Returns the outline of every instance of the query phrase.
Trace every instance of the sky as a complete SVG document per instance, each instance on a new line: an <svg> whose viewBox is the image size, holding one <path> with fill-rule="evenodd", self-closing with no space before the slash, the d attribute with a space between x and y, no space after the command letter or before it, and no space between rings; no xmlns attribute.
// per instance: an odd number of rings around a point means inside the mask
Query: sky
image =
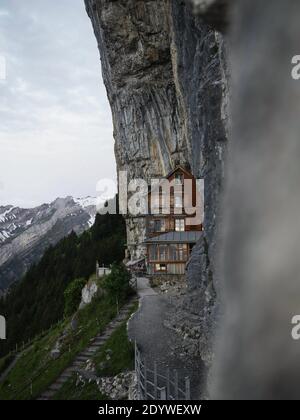
<svg viewBox="0 0 300 420"><path fill-rule="evenodd" d="M75 197L96 196L96 183L103 178L116 178L116 166L114 158L111 113L102 79L99 54L91 23L86 13L83 0L1 0L0 7L0 205L10 204L25 207L31 207L52 201L56 198L71 195Z"/></svg>

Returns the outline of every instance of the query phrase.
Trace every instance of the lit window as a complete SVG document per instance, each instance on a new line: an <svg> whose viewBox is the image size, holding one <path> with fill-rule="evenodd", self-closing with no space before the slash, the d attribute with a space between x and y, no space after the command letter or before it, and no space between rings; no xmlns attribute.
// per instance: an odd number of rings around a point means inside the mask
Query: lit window
<svg viewBox="0 0 300 420"><path fill-rule="evenodd" d="M167 267L166 264L156 264L155 266L155 270L158 272L165 272L167 271Z"/></svg>
<svg viewBox="0 0 300 420"><path fill-rule="evenodd" d="M178 232L184 232L185 230L185 220L183 219L176 219L175 222L175 231Z"/></svg>

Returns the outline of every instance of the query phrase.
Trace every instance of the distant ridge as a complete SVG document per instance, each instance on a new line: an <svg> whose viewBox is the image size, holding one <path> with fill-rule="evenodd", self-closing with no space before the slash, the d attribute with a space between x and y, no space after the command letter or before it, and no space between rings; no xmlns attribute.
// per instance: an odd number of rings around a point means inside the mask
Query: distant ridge
<svg viewBox="0 0 300 420"><path fill-rule="evenodd" d="M25 209L10 205L0 206L0 294L13 283L21 277L31 265L39 260L48 246L56 244L59 240L68 235L72 230L78 233L83 232L94 224L96 213L96 203L97 199L93 197L75 198L69 196L65 198L58 198L51 203L42 205L34 208Z"/></svg>

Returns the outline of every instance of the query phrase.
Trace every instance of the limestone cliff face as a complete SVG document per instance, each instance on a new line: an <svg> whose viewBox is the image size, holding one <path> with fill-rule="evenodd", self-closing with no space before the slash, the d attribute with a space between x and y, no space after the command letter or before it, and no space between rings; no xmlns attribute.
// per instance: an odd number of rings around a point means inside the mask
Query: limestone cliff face
<svg viewBox="0 0 300 420"><path fill-rule="evenodd" d="M211 323L209 318L214 316L214 308L217 300L215 290L215 261L216 229L220 192L222 185L224 157L226 148L227 102L227 89L226 66L224 56L224 43L221 35L208 27L193 13L190 1L170 0L85 0L87 11L91 19L100 50L103 76L113 114L115 149L118 169L127 170L130 178L139 177L146 179L165 175L178 163L189 166L196 177L205 177L205 234L203 242L197 247L188 277L191 294L206 298L187 300L186 308L201 316L205 310L208 320L203 327L204 337L211 337ZM128 220L128 243L144 236L144 227L142 221ZM207 359L209 339L204 339L199 352ZM196 264L199 259L206 264Z"/></svg>

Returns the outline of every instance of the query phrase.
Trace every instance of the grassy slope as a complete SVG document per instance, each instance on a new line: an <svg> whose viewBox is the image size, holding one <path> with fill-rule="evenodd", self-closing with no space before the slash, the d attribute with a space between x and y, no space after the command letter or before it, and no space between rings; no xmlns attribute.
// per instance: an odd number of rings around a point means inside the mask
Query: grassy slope
<svg viewBox="0 0 300 420"><path fill-rule="evenodd" d="M0 360L0 376L4 373L6 369L7 369L14 359L14 356L9 355L5 357L1 359Z"/></svg>
<svg viewBox="0 0 300 420"><path fill-rule="evenodd" d="M95 382L87 383L83 386L80 385L76 386L76 375L74 374L72 378L63 386L61 390L58 391L56 395L53 399L56 400L83 400L96 401L107 400L108 397L100 393L96 383Z"/></svg>
<svg viewBox="0 0 300 420"><path fill-rule="evenodd" d="M133 370L134 366L134 350L133 346L129 341L127 335L127 321L121 324L107 341L95 355L92 360L96 363L97 376L114 376L125 371ZM101 395L95 383L86 384L83 386L76 386L76 378L75 374L57 393L54 398L56 400L103 400L108 398L102 395ZM138 303L135 303L132 307L128 318L138 309ZM110 360L106 359L108 349L110 356Z"/></svg>
<svg viewBox="0 0 300 420"><path fill-rule="evenodd" d="M60 374L71 362L78 353L87 346L90 340L98 333L104 330L106 325L116 316L116 307L103 298L94 300L92 303L78 313L78 326L75 332L71 331L69 327L70 319L64 321L49 331L43 338L36 340L30 348L26 350L6 379L0 386L0 400L13 399L35 399L53 383ZM57 339L68 326L68 335L64 341L64 345L62 349L63 353L57 360L53 360L50 355L50 352L53 348ZM31 392L31 379L32 381L32 395Z"/></svg>

